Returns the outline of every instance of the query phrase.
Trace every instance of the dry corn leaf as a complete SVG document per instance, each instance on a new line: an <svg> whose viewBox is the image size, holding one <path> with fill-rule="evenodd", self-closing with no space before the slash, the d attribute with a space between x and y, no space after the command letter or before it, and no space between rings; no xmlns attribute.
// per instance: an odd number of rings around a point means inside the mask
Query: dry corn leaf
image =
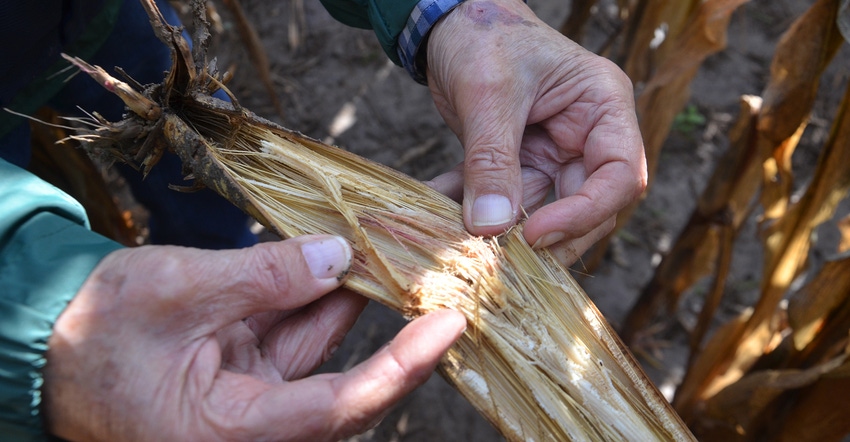
<svg viewBox="0 0 850 442"><path fill-rule="evenodd" d="M850 266L850 252L845 252L826 264L801 291L792 296L789 309L794 308L795 319L789 319L789 323L800 328L801 333L797 336L795 328L790 338L793 342L802 346L789 354L782 363L787 367L801 367L814 365L834 357L843 352L848 344L848 330L850 330L850 303L845 299L840 302L838 298L843 290L844 297L850 290L846 275ZM807 304L803 304L797 297L805 297ZM826 298L821 306L820 298ZM817 292L818 287L823 290Z"/></svg>
<svg viewBox="0 0 850 442"><path fill-rule="evenodd" d="M846 94L833 124L833 131L819 158L814 178L802 198L779 219L765 230L765 265L760 298L746 327L738 329L740 333L736 338L724 337L725 350L718 350L712 357L700 356L695 363L694 369L701 365L698 372L710 377L703 378L688 374L677 396L677 411L688 417L698 402L704 400L745 374L760 355L757 350L759 346L766 347L775 331L772 323L777 306L791 283L805 263L811 243L811 233L816 226L831 218L839 201L846 195L850 180L845 167L850 163L850 114L847 110L848 96ZM833 28L832 32L825 32L825 38L836 35L834 20L828 20L824 26ZM792 45L798 40L784 39L787 45ZM811 19L807 12L800 20L805 21ZM784 112L772 111L772 115L784 115ZM815 10L822 6L822 2L814 6ZM836 7L838 2L833 2L831 6ZM791 29L802 29L796 26Z"/></svg>
<svg viewBox="0 0 850 442"><path fill-rule="evenodd" d="M659 264L651 280L644 288L636 303L625 319L621 334L625 342L631 344L633 337L649 324L664 306L670 313L677 305L681 294L701 278L712 272L719 248L730 250L732 245L725 243L734 239L736 231L748 214L748 208L759 183L757 153L755 139L756 116L760 108L761 98L745 95L742 100L738 119L730 132L730 147L719 161L688 222L671 248ZM717 281L720 287L725 279L721 278Z"/></svg>
<svg viewBox="0 0 850 442"><path fill-rule="evenodd" d="M704 408L704 401L746 374L747 367L732 364L738 360L755 360L769 350L769 345L780 336L775 330L774 324L768 323L745 334L755 312L751 307L720 327L707 343L705 347L690 366L682 383L677 390L672 404L683 419L689 424L696 419ZM740 338L744 335L745 339Z"/></svg>
<svg viewBox="0 0 850 442"><path fill-rule="evenodd" d="M771 79L763 94L764 102L759 122L760 143L764 162L764 182L761 200L765 211L764 218L770 220L783 216L788 204L793 183L791 167L791 157L808 120L817 92L821 75L832 59L843 41L836 27L838 0L819 0L784 33L778 44L771 66Z"/></svg>
<svg viewBox="0 0 850 442"><path fill-rule="evenodd" d="M727 278L731 269L733 248L736 231L735 227L731 225L724 225L719 228L719 235L718 246L716 251L717 259L714 281L699 313L697 323L689 336L689 364L694 360L707 333L723 295Z"/></svg>
<svg viewBox="0 0 850 442"><path fill-rule="evenodd" d="M28 169L36 175L73 196L85 208L92 230L127 246L136 246L140 233L130 217L126 217L111 194L100 170L90 159L85 151L74 147L78 147L77 143L67 139L69 132L61 125L62 121L55 112L46 108L40 110L35 117L40 121L52 124L31 124L32 146L32 159ZM61 140L67 140L61 145L56 143Z"/></svg>
<svg viewBox="0 0 850 442"><path fill-rule="evenodd" d="M847 215L837 223L841 238L838 249L839 253L842 253L850 250L850 215Z"/></svg>
<svg viewBox="0 0 850 442"><path fill-rule="evenodd" d="M814 385L808 387L799 394L792 409L784 415L782 419L775 419L767 424L765 430L772 430L776 436L775 440L786 442L813 441L828 442L845 440L850 431L850 421L847 417L847 411L850 407L850 377L846 371L850 365L846 362L843 366L818 379Z"/></svg>
<svg viewBox="0 0 850 442"><path fill-rule="evenodd" d="M685 26L690 23L689 19L698 6L700 2L693 0L674 2L659 0L640 0L634 10L626 40L626 50L627 58L623 64L623 68L627 75L637 84L642 84L649 80L655 68L667 62L670 54L677 51L677 45L685 31ZM653 45L653 41L659 41L659 32L663 33L664 42L659 45Z"/></svg>
<svg viewBox="0 0 850 442"><path fill-rule="evenodd" d="M848 303L850 296L850 255L846 255L826 262L821 270L800 290L790 297L788 307L789 320L792 330L792 335L794 346L797 350L802 350L814 340L817 334L821 332L827 319L839 308Z"/></svg>
<svg viewBox="0 0 850 442"><path fill-rule="evenodd" d="M657 70L640 93L636 103L645 145L650 180L652 179L662 145L668 134L673 121L690 96L689 86L702 63L707 57L725 48L726 44L726 33L731 15L737 8L748 0L707 0L700 3L688 21L682 23L682 30L679 36L672 32L668 55L660 62Z"/></svg>
<svg viewBox="0 0 850 442"><path fill-rule="evenodd" d="M704 411L693 426L696 435L702 440L746 441L764 437L766 433L765 426L776 426L776 414L780 411L783 400L782 395L789 391L802 389L815 383L846 363L846 354L807 370L766 370L747 375L719 392L706 402ZM807 434L805 439L790 439L793 440L811 440Z"/></svg>
<svg viewBox="0 0 850 442"><path fill-rule="evenodd" d="M763 289L759 305L764 305L766 309L776 305L787 288L805 264L814 228L833 217L837 205L847 194L850 184L850 113L850 89L848 89L834 122L830 138L822 149L812 181L799 201L790 207L787 214L764 230L765 258L766 264L763 279Z"/></svg>
<svg viewBox="0 0 850 442"><path fill-rule="evenodd" d="M691 364L687 371L683 381L676 391L673 402L674 408L679 412L681 417L687 422L691 419L694 413L693 404L695 394L704 387L699 381L710 379L717 375L719 369L709 364ZM747 309L733 319L726 322L716 331L700 355L700 360L705 359L709 360L713 357L719 357L722 353L727 351L728 343L737 337L746 324L752 314L752 309Z"/></svg>
<svg viewBox="0 0 850 442"><path fill-rule="evenodd" d="M636 109L644 139L648 176L648 185L652 184L663 144L668 135L675 117L687 102L690 95L689 86L703 61L709 56L726 47L726 32L731 14L747 0L707 0L693 3L698 5L685 22L673 29L665 44L665 55L661 57L657 68L645 86L641 87L636 102ZM592 248L591 254L586 261L591 269L600 262L614 231ZM639 199L618 213L616 226L624 226L640 203ZM676 12L690 11L676 2L661 1L658 8L670 7ZM678 16L672 15L674 25L679 24ZM678 37L675 33L676 29L682 29ZM650 4L657 3L651 0Z"/></svg>

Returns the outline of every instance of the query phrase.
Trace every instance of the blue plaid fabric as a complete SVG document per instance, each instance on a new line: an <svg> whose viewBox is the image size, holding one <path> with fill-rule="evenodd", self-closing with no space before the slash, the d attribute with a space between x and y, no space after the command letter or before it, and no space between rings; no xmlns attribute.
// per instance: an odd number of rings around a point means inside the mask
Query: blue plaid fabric
<svg viewBox="0 0 850 442"><path fill-rule="evenodd" d="M398 53L404 67L414 80L421 84L427 84L426 74L416 64L415 60L419 49L425 37L440 18L465 0L420 0L411 12L406 25L398 39Z"/></svg>
<svg viewBox="0 0 850 442"><path fill-rule="evenodd" d="M413 9L403 30L398 39L397 51L403 66L414 80L423 85L427 84L426 72L421 71L423 67L417 66L416 59L420 46L430 30L441 18L465 0L420 0ZM527 4L527 0L522 1Z"/></svg>

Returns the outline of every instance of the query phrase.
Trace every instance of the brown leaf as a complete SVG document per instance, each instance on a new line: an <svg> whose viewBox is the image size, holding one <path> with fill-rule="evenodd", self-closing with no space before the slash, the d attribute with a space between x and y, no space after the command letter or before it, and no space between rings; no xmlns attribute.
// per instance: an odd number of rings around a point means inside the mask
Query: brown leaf
<svg viewBox="0 0 850 442"><path fill-rule="evenodd" d="M817 275L800 290L790 298L788 307L789 321L793 331L792 335L795 349L801 350L812 342L816 334L820 332L828 316L850 299L850 255L827 262Z"/></svg>
<svg viewBox="0 0 850 442"><path fill-rule="evenodd" d="M725 225L718 229L719 243L716 250L717 260L717 269L711 291L707 294L696 325L691 333L690 340L690 358L693 359L697 353L711 323L717 308L720 304L724 292L726 280L730 271L732 262L732 254L734 246L735 230L733 226L729 225Z"/></svg>
<svg viewBox="0 0 850 442"><path fill-rule="evenodd" d="M837 226L841 234L841 238L838 249L839 253L842 253L850 250L850 215L847 215L838 222Z"/></svg>
<svg viewBox="0 0 850 442"><path fill-rule="evenodd" d="M716 392L743 376L761 354L775 332L774 321L776 309L786 290L805 262L809 248L812 229L832 214L840 196L844 196L850 175L846 173L846 164L850 164L850 130L845 101L835 121L833 135L823 150L815 178L804 196L778 221L766 232L765 243L766 262L763 275L761 295L745 327L736 327L737 336L723 336L721 340L711 340L709 347L715 349L712 354L702 353L693 366L707 377L688 374L681 388L684 393L677 397L682 415L689 416L698 402L709 398ZM814 52L820 55L818 59L828 60L834 52L834 41L827 36L839 34L835 29L835 21L824 15L820 9L837 6L836 0L821 0L794 24L783 39L777 54L779 61L774 66L785 65L786 54L797 52ZM781 123L797 112L800 105L789 96L782 99L789 73L775 68L761 114L766 120L760 120L759 127L762 139L777 140L764 133L790 137L799 129L799 124ZM814 29L826 36L819 40L796 32ZM822 46L810 47L811 40L817 40ZM801 25L815 20L819 25ZM800 65L802 60L797 59L793 62ZM786 70L798 67L787 65ZM812 69L810 64L803 69Z"/></svg>
<svg viewBox="0 0 850 442"><path fill-rule="evenodd" d="M666 138L676 114L680 111L690 96L689 85L704 60L709 56L726 47L726 32L732 12L747 0L708 0L700 4L691 17L683 26L680 37L675 33L677 22L672 22L668 45L669 53L659 65L657 71L647 83L637 100L637 110L641 123L641 130L645 138L645 146L650 180L652 179L662 144ZM686 10L677 3L678 11Z"/></svg>
<svg viewBox="0 0 850 442"><path fill-rule="evenodd" d="M685 377L674 398L673 405L683 419L688 422L692 416L695 403L700 399L699 395L721 374L729 369L728 365L717 366L714 361L728 361L734 356L726 353L738 351L746 351L753 354L753 347L758 350L758 355L771 337L766 335L761 341L760 345L738 348L737 343L740 335L752 315L752 309L748 309L735 318L722 325L705 347L699 357L687 370Z"/></svg>
<svg viewBox="0 0 850 442"><path fill-rule="evenodd" d="M850 88L848 88L835 120L830 138L822 149L812 181L799 201L790 208L786 215L765 229L765 267L762 296L760 303L769 306L777 303L791 282L798 274L805 262L811 241L811 235L814 228L833 217L837 205L847 194L850 184L850 175L847 171L850 158Z"/></svg>
<svg viewBox="0 0 850 442"><path fill-rule="evenodd" d="M739 440L751 440L755 437L763 435L762 424L775 425L771 417L775 414L775 410L784 393L790 390L796 390L813 384L820 379L843 365L846 360L846 354L807 370L768 370L750 374L731 384L706 401L704 412L695 423L693 427L696 435L705 440L728 440L732 438Z"/></svg>
<svg viewBox="0 0 850 442"><path fill-rule="evenodd" d="M54 111L43 107L37 114L37 119L52 125L31 123L32 145L32 158L28 170L72 196L85 208L92 230L127 246L138 246L137 240L141 234L132 217L124 213L115 200L100 170L76 141L68 139L68 131L59 126L63 122ZM62 144L57 141L66 139Z"/></svg>
<svg viewBox="0 0 850 442"><path fill-rule="evenodd" d="M652 73L654 67L666 62L677 46L684 29L700 2L692 0L676 2L672 2L661 0L646 0L638 3L631 25L631 31L627 36L626 40L628 44L626 53L629 55L624 64L624 70L635 83L643 83L647 81ZM660 27L664 28L666 33L665 42L656 48L651 47L651 41L656 38L656 32Z"/></svg>
<svg viewBox="0 0 850 442"><path fill-rule="evenodd" d="M746 96L741 98L741 106L738 120L730 132L730 147L718 163L686 226L656 270L650 282L646 285L637 302L624 321L622 336L626 342L631 343L633 336L649 323L662 306L667 306L669 311L677 305L680 295L700 278L712 272L719 245L718 232L729 228L736 231L748 213L749 202L753 199L759 181L755 139L756 116L760 110L761 99L753 96ZM735 239L724 234L728 241Z"/></svg>
<svg viewBox="0 0 850 442"><path fill-rule="evenodd" d="M667 137L675 117L688 101L690 94L689 87L700 66L707 57L726 47L726 32L731 14L747 0L710 0L687 3L649 0L648 15L640 24L641 32L654 33L656 27L662 23L668 23L668 35L657 56L658 67L645 86L636 88L640 91L636 103L636 109L644 139L648 176L648 186L652 183L663 143ZM612 232L592 249L586 262L591 269L599 262L611 238ZM639 199L618 213L616 226L625 225L639 204ZM639 82L641 73L633 70L627 63L626 71L635 82ZM645 55L647 50L636 43L637 52ZM647 35L638 37L648 45Z"/></svg>
<svg viewBox="0 0 850 442"><path fill-rule="evenodd" d="M792 410L782 419L776 422L780 425L775 430L778 434L777 440L781 441L796 442L805 440L822 442L831 441L840 441L850 433L850 421L847 417L847 411L850 407L850 377L845 375L841 377L834 377L830 374L819 379L816 384L808 388L802 394Z"/></svg>
<svg viewBox="0 0 850 442"><path fill-rule="evenodd" d="M810 114L818 88L821 74L832 59L843 41L835 23L839 0L820 0L814 5L784 33L778 44L771 66L771 80L763 94L764 102L759 123L759 130L765 164L762 204L765 208L767 220L781 217L787 205L792 186L791 157Z"/></svg>

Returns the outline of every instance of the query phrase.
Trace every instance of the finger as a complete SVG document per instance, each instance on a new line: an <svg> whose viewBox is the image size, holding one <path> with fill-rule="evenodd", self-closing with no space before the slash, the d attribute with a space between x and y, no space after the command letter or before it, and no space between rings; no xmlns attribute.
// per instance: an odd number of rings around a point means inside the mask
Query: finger
<svg viewBox="0 0 850 442"><path fill-rule="evenodd" d="M462 201L463 195L463 162L449 171L436 177L431 180L424 183L433 189L447 196L453 200L459 203Z"/></svg>
<svg viewBox="0 0 850 442"><path fill-rule="evenodd" d="M297 379L307 375L331 357L368 303L366 298L347 290L338 290L313 302L285 321L272 328L260 345L263 354L267 355L285 380Z"/></svg>
<svg viewBox="0 0 850 442"><path fill-rule="evenodd" d="M504 88L499 87L483 92L486 98L475 108L471 109L464 123L463 142L465 151L464 166L464 194L463 205L465 225L471 233L481 235L491 235L501 233L516 221L523 190L519 157L519 149L526 120L527 112L513 100L504 100ZM493 85L485 85L481 88L490 89Z"/></svg>
<svg viewBox="0 0 850 442"><path fill-rule="evenodd" d="M245 427L266 430L257 436L261 439L277 438L282 434L290 435L295 440L337 440L366 430L397 401L427 380L442 356L462 333L466 325L465 316L453 311L443 310L416 319L399 332L395 339L366 361L346 373L338 375L320 375L287 384L271 391L255 400L250 411L244 415L251 421L245 423ZM296 400L299 407L292 407Z"/></svg>
<svg viewBox="0 0 850 442"><path fill-rule="evenodd" d="M212 269L208 284L198 292L196 303L209 302L220 315L223 324L257 313L272 310L288 310L304 306L340 286L350 267L352 258L350 246L341 237L322 235L300 237L281 242L264 243L248 249L229 251L235 256L223 256L219 269Z"/></svg>
<svg viewBox="0 0 850 442"><path fill-rule="evenodd" d="M552 179L546 174L534 168L528 167L522 167L523 196L522 197L522 209L527 213L532 213L545 203L552 187Z"/></svg>
<svg viewBox="0 0 850 442"><path fill-rule="evenodd" d="M301 309L293 309L289 310L274 310L255 314L248 317L243 320L244 323L257 340L263 340L272 329L285 319L298 313Z"/></svg>
<svg viewBox="0 0 850 442"><path fill-rule="evenodd" d="M623 176L626 174L618 171L625 167L616 167L606 166L606 170L590 176L577 193L542 207L532 214L525 224L524 235L529 244L536 248L547 247L562 240L583 237L604 223L636 198L634 180Z"/></svg>
<svg viewBox="0 0 850 442"><path fill-rule="evenodd" d="M548 246L566 239L575 239L586 235L638 198L647 185L646 164L640 135L627 128L636 128L636 122L607 125L596 129L588 138L582 163L574 163L558 177L558 196L566 196L541 208L530 216L525 224L524 235L528 243L538 248ZM624 127L620 136L613 135L611 127Z"/></svg>
<svg viewBox="0 0 850 442"><path fill-rule="evenodd" d="M565 267L570 267L588 250L598 241L612 231L616 224L616 217L613 217L587 234L580 237L561 241L550 246L548 248L561 265Z"/></svg>
<svg viewBox="0 0 850 442"><path fill-rule="evenodd" d="M552 185L552 180L548 175L536 169L525 167L521 167L521 174L523 185L523 193L520 200L523 209L529 213L540 207L545 201L548 192ZM457 202L462 202L463 193L463 163L450 171L440 175L424 183L433 189L447 196Z"/></svg>
<svg viewBox="0 0 850 442"><path fill-rule="evenodd" d="M140 248L123 256L124 262L118 264L125 269L126 276L121 281L120 288L127 298L149 313L147 320L177 321L194 326L202 323L208 326L198 333L207 333L256 313L272 310L286 310L303 306L340 286L351 264L351 248L342 238L326 235L296 237L287 241L262 243L246 249L219 251L212 251L175 247Z"/></svg>

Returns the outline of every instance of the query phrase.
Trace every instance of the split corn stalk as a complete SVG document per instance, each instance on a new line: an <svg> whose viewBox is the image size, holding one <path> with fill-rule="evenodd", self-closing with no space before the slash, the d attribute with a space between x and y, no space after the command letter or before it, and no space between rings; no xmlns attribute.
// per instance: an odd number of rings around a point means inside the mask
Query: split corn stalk
<svg viewBox="0 0 850 442"><path fill-rule="evenodd" d="M468 321L468 329L442 360L439 371L509 440L633 440L694 440L687 428L650 382L581 288L547 251L533 251L524 240L519 226L494 239L472 236L464 229L460 205L421 183L394 170L275 125L243 109L232 95L232 105L208 96L222 85L213 63L205 63L206 32L202 14L197 14L194 53L177 30L164 23L152 0L143 0L157 35L172 48L174 64L163 83L138 91L76 58L72 62L123 97L132 111L119 123L108 122L94 115L97 127L79 137L92 151L108 153L148 169L168 148L176 152L193 178L223 195L281 237L322 233L342 235L353 245L355 257L346 286L411 318L446 307L463 313Z"/></svg>

